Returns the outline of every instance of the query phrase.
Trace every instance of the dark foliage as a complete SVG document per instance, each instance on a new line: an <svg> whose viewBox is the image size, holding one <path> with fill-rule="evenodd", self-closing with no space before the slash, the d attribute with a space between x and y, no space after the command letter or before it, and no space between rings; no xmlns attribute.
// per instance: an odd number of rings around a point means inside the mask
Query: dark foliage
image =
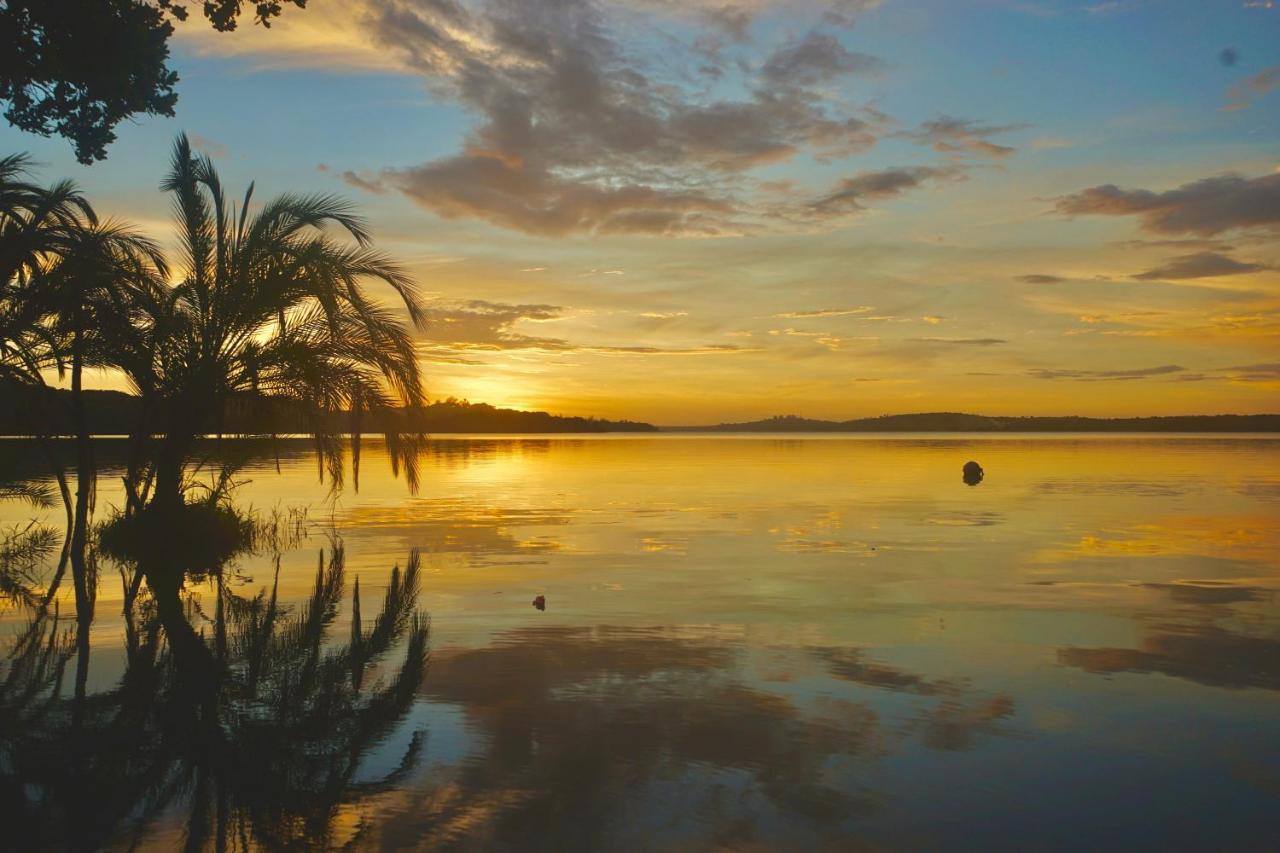
<svg viewBox="0 0 1280 853"><path fill-rule="evenodd" d="M151 3L140 0L8 0L0 8L0 99L8 103L5 119L22 130L46 136L59 135L73 142L78 161L88 164L105 158L107 146L115 140L114 126L135 114L172 116L178 98L175 88L179 76L168 67L169 41L174 31L171 19L187 20L187 7L169 0ZM234 31L242 11L242 0L204 0L201 11L217 31ZM274 0L252 4L255 22L268 26L288 2L303 7L306 0Z"/></svg>

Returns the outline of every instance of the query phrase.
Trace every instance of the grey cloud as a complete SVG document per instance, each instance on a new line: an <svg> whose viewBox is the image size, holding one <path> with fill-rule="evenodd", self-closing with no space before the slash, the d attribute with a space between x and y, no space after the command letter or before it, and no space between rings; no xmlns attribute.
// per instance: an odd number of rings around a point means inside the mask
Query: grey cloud
<svg viewBox="0 0 1280 853"><path fill-rule="evenodd" d="M811 203L811 210L820 213L858 211L864 208L863 201L868 199L881 200L895 197L928 181L953 177L959 174L954 168L921 167L892 168L879 171L862 172L855 176L841 180L826 195Z"/></svg>
<svg viewBox="0 0 1280 853"><path fill-rule="evenodd" d="M379 181L446 218L472 217L539 236L560 236L575 232L673 234L718 234L725 226L723 220L707 214L726 214L733 210L728 203L701 193L659 189L642 185L613 188L582 181L558 178L553 173L486 154L472 154L439 160L404 170L384 170Z"/></svg>
<svg viewBox="0 0 1280 853"><path fill-rule="evenodd" d="M1033 369L1028 373L1035 378L1052 380L1061 379L1088 381L1115 381L1136 380L1182 373L1187 369L1177 365L1166 365L1150 368L1119 370L1109 370Z"/></svg>
<svg viewBox="0 0 1280 853"><path fill-rule="evenodd" d="M765 80L784 86L812 86L845 75L857 73L874 73L882 70L884 63L878 58L865 54L848 51L834 36L811 30L802 40L778 49L768 59L761 68Z"/></svg>
<svg viewBox="0 0 1280 853"><path fill-rule="evenodd" d="M574 233L696 235L740 233L754 221L776 224L787 216L761 209L739 177L748 170L805 152L819 158L843 158L872 146L885 121L872 110L861 115L837 114L812 86L835 76L872 69L879 60L847 50L832 36L816 33L773 54L760 72L742 80L746 94L736 99L717 98L688 86L678 70L646 59L614 39L604 8L586 0L389 0L369 7L365 23L379 41L421 73L438 97L457 102L481 118L460 153L412 167L383 170L375 180L351 175L372 189L393 188L441 216L478 218L502 227L550 237ZM695 4L694 10L725 20L746 21L732 5Z"/></svg>
<svg viewBox="0 0 1280 853"><path fill-rule="evenodd" d="M852 27L860 15L878 8L881 4L881 0L835 0L823 14L823 21L831 26Z"/></svg>
<svg viewBox="0 0 1280 853"><path fill-rule="evenodd" d="M1199 252L1176 257L1162 265L1133 276L1141 280L1178 280L1204 278L1242 274L1268 269L1267 265L1238 261L1226 255L1214 252Z"/></svg>
<svg viewBox="0 0 1280 853"><path fill-rule="evenodd" d="M1231 174L1201 179L1164 192L1124 189L1111 184L1093 187L1056 200L1056 210L1066 215L1138 216L1145 231L1164 234L1191 234L1210 237L1232 229L1262 227L1272 229L1280 228L1280 172L1252 178Z"/></svg>
<svg viewBox="0 0 1280 853"><path fill-rule="evenodd" d="M1014 154L1015 148L990 142L989 137L1006 132L1021 129L1023 125L983 125L973 121L943 116L938 119L923 123L918 130L902 133L905 137L929 146L940 153L955 155L962 154L973 154L998 159Z"/></svg>
<svg viewBox="0 0 1280 853"><path fill-rule="evenodd" d="M1054 284L1066 281L1067 279L1060 276L1049 274L1024 274L1016 277L1017 281L1030 284Z"/></svg>

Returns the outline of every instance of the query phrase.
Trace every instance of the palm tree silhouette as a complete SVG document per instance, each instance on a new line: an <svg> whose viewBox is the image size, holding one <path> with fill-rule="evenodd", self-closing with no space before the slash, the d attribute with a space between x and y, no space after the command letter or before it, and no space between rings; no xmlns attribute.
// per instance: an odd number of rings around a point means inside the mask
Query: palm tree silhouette
<svg viewBox="0 0 1280 853"><path fill-rule="evenodd" d="M390 287L414 324L422 325L423 316L416 286L395 263L370 248L366 226L345 201L330 195L281 195L253 212L251 184L237 210L227 202L217 171L208 157L194 155L185 134L175 144L171 168L161 188L172 193L179 223L181 279L173 286L139 294L139 306L147 315L134 329L142 336L119 361L155 419L153 431L162 434L155 454L153 507L180 507L183 477L198 437L222 432L229 415L245 409L286 416L312 435L322 471L336 488L343 482L343 432L350 432L354 475L358 484L360 433L367 421L385 436L394 471L404 470L411 489L417 486L416 458L424 438L414 425L424 400L413 338L396 313L367 293L365 283L372 278ZM355 244L336 241L325 229L345 232ZM335 413L351 412L346 427Z"/></svg>

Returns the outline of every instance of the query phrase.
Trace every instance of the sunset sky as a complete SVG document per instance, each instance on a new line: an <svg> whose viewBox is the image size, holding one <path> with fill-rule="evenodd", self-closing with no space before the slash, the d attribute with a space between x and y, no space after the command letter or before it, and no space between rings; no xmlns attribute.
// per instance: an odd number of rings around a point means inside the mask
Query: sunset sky
<svg viewBox="0 0 1280 853"><path fill-rule="evenodd" d="M338 191L355 201L372 222L377 246L408 265L432 300L422 351L430 396L667 424L694 424L790 413L836 419L900 412L1121 415L1280 411L1280 2L1272 0L509 0L312 0L271 26L218 35L194 16L173 41L180 96L176 117L124 123L105 163L77 166L68 143L0 128L0 152L31 151L45 179L74 177L100 210L170 239L169 201L157 190L175 134L184 129L215 160L234 196L253 179L260 199L285 190Z"/></svg>

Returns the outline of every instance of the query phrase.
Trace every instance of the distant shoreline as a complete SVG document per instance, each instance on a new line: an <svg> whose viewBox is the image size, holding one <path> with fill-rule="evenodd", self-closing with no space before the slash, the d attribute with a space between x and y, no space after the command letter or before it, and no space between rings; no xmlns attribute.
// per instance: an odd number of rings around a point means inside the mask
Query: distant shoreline
<svg viewBox="0 0 1280 853"><path fill-rule="evenodd" d="M1280 414L1242 415L1199 415L1128 418L1095 418L1076 416L1047 416L999 417L945 412L895 415L840 421L816 420L785 416L750 422L699 426L660 427L662 432L715 433L1054 433L1264 433L1280 432Z"/></svg>
<svg viewBox="0 0 1280 853"><path fill-rule="evenodd" d="M1067 433L1168 434L1175 433L1242 434L1280 433L1280 414L1238 415L1196 415L1123 418L1100 418L1073 416L989 416L949 412L903 414L838 421L782 416L741 423L658 426L644 422L616 421L501 408L451 399L427 405L421 425L427 435L675 434L830 434ZM69 392L59 389L35 389L0 385L0 436L30 436L37 431L59 436L71 435ZM137 397L123 392L94 390L85 393L89 430L98 437L125 436L137 423ZM306 433L306 426L287 414L267 420L260 417L229 417L224 434L246 437ZM340 432L349 416L344 412L333 412L332 428ZM42 421L31 416L38 411L47 415Z"/></svg>

